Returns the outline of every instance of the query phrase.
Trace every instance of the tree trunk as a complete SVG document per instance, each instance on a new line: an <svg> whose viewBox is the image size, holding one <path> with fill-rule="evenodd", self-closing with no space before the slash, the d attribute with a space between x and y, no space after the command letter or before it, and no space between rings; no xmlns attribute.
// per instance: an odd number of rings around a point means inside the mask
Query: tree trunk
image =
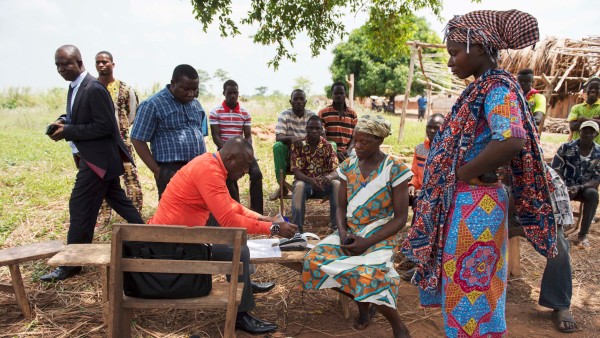
<svg viewBox="0 0 600 338"><path fill-rule="evenodd" d="M348 96L349 102L349 107L353 109L354 105L354 75L353 73L348 76L346 76L346 81L348 85L349 93L349 98Z"/></svg>

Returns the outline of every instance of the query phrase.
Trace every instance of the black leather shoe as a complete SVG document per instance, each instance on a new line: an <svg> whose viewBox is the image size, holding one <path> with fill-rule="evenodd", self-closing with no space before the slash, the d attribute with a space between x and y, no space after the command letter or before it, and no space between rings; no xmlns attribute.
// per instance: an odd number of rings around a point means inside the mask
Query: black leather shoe
<svg viewBox="0 0 600 338"><path fill-rule="evenodd" d="M77 274L81 271L81 267L58 267L53 271L47 274L40 277L40 281L47 282L52 282L57 281L64 280L72 276Z"/></svg>
<svg viewBox="0 0 600 338"><path fill-rule="evenodd" d="M265 293L273 289L275 285L276 284L272 282L264 283L259 283L251 282L252 290L254 294L263 293Z"/></svg>
<svg viewBox="0 0 600 338"><path fill-rule="evenodd" d="M236 320L236 329L240 329L252 334L260 334L269 332L273 331L277 329L277 325L257 318L245 312L244 315Z"/></svg>

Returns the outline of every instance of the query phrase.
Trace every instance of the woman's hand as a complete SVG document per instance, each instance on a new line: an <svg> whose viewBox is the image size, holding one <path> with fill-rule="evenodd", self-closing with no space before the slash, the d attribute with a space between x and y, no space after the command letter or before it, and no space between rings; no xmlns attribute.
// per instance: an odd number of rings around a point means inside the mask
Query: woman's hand
<svg viewBox="0 0 600 338"><path fill-rule="evenodd" d="M352 234L347 234L345 239L352 239L355 241L351 244L341 245L342 250L352 256L360 255L366 251L370 246L370 244L368 240L362 237Z"/></svg>
<svg viewBox="0 0 600 338"><path fill-rule="evenodd" d="M495 186L499 183L496 182L492 183L487 183L482 181L479 177L475 177L468 179L467 178L468 176L464 168L464 166L462 166L457 170L456 175L457 181L461 181L470 185L487 186Z"/></svg>

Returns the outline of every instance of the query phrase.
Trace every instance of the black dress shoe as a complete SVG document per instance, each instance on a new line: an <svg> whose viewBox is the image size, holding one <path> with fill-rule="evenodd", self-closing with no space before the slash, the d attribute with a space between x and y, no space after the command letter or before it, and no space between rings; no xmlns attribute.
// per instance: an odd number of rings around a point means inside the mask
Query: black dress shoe
<svg viewBox="0 0 600 338"><path fill-rule="evenodd" d="M40 281L47 282L52 282L57 281L64 280L72 276L77 274L81 271L81 267L58 267L53 271L47 274L40 277Z"/></svg>
<svg viewBox="0 0 600 338"><path fill-rule="evenodd" d="M261 283L251 282L252 290L254 294L263 293L267 292L273 289L275 285L275 283L271 282L265 283Z"/></svg>
<svg viewBox="0 0 600 338"><path fill-rule="evenodd" d="M265 333L273 331L277 329L277 325L254 317L247 313L244 313L244 315L236 320L236 329L240 329L252 334L258 334Z"/></svg>

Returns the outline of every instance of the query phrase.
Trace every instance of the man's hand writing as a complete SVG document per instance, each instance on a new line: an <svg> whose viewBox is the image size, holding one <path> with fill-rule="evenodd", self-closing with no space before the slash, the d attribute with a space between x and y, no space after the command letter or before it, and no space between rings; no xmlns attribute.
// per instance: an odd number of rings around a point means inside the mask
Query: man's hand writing
<svg viewBox="0 0 600 338"><path fill-rule="evenodd" d="M297 225L292 224L287 222L278 222L279 226L280 226L279 235L280 236L285 238L289 238L293 237L296 233L298 228Z"/></svg>

